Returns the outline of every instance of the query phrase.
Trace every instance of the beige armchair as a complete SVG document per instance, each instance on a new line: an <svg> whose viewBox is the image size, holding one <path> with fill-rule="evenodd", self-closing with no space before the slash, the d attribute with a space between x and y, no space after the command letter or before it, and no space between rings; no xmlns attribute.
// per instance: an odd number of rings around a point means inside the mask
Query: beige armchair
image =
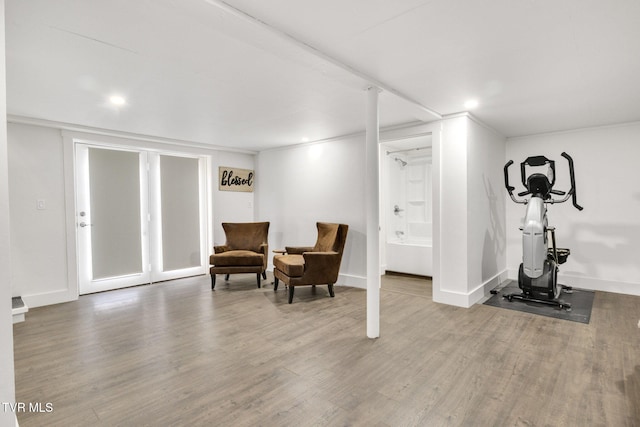
<svg viewBox="0 0 640 427"><path fill-rule="evenodd" d="M283 281L289 288L288 303L292 303L295 286L316 285L328 285L329 295L334 298L333 286L338 277L342 257L349 225L317 222L318 236L314 247L286 247L286 255L276 255L273 260L274 266L274 291L278 289L279 280Z"/></svg>
<svg viewBox="0 0 640 427"><path fill-rule="evenodd" d="M229 274L246 273L257 273L257 287L261 288L261 276L266 280L266 273L268 246L268 236L269 222L257 222L255 223L221 223L227 237L225 245L214 247L214 254L210 256L211 289L215 289L216 279L216 274L225 274L225 280L229 279Z"/></svg>

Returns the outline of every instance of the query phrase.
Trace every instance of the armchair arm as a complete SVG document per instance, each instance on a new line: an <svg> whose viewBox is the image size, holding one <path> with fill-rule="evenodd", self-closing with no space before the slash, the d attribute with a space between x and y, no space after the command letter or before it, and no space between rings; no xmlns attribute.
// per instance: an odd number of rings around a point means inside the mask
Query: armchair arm
<svg viewBox="0 0 640 427"><path fill-rule="evenodd" d="M313 251L314 247L291 247L285 246L285 249L288 254L302 254L305 252L309 252Z"/></svg>
<svg viewBox="0 0 640 427"><path fill-rule="evenodd" d="M265 256L263 258L263 269L266 270L268 263L268 243L264 243L260 245L259 250L258 252Z"/></svg>
<svg viewBox="0 0 640 427"><path fill-rule="evenodd" d="M305 262L304 280L308 281L309 283L324 284L332 284L336 282L339 271L341 259L341 254L337 252L304 252L303 255Z"/></svg>
<svg viewBox="0 0 640 427"><path fill-rule="evenodd" d="M230 249L227 245L220 245L218 246L214 246L214 254L221 253L231 250Z"/></svg>

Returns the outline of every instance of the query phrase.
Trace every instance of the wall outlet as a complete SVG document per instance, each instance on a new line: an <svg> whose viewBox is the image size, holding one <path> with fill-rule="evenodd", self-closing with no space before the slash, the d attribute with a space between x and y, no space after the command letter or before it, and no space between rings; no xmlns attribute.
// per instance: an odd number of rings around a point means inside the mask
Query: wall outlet
<svg viewBox="0 0 640 427"><path fill-rule="evenodd" d="M46 203L45 199L37 199L37 204L36 202L37 210L45 210L46 208Z"/></svg>

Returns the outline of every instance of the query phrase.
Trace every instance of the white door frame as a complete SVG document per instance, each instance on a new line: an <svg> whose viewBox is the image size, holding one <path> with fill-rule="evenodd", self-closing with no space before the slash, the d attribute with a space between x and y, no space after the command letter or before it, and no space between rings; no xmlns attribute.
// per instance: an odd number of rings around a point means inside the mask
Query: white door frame
<svg viewBox="0 0 640 427"><path fill-rule="evenodd" d="M78 294L82 294L148 283L204 274L208 273L208 248L211 240L209 223L211 219L211 206L209 182L210 156L202 154L186 153L173 150L154 149L145 147L135 147L127 145L100 142L70 137L74 163L73 173L74 179L74 205L75 257L78 275ZM84 173L88 177L88 156L80 154L82 147L91 147L141 153L140 157L141 205L141 217L143 264L143 273L115 278L92 280L90 255L88 261L81 254L90 253L90 233L82 233L90 227L81 227L80 223L92 224L90 215L80 216L82 207L79 201L80 193L89 191L87 180L80 179L80 174ZM163 271L162 243L161 202L159 180L160 172L158 167L160 155L165 155L198 159L200 235L200 266L168 271ZM150 185L150 180L156 180L154 185Z"/></svg>
<svg viewBox="0 0 640 427"><path fill-rule="evenodd" d="M76 163L76 210L77 254L79 294L86 294L142 284L151 282L149 255L149 217L147 159L147 153L138 149L114 147L78 141L75 145ZM91 148L139 153L140 203L141 272L114 277L94 279L92 270L91 229L93 225L90 207L89 170L89 158L88 153Z"/></svg>
<svg viewBox="0 0 640 427"><path fill-rule="evenodd" d="M157 151L149 154L150 173L154 175L152 179L155 183L160 183L160 170L159 165L160 155L168 155L178 157L198 159L199 193L200 243L200 266L164 271L162 247L162 219L160 185L155 185L151 190L149 195L150 211L152 215L152 220L150 224L150 256L151 282L156 282L208 273L208 250L209 218L208 211L207 160L205 156L180 153L169 151Z"/></svg>
<svg viewBox="0 0 640 427"><path fill-rule="evenodd" d="M432 140L432 225L433 229L432 234L433 259L432 272L432 285L434 296L439 292L440 282L440 248L441 244L440 229L440 202L441 193L440 189L441 181L440 175L441 171L440 164L440 150L442 135L442 121L437 121L424 123L419 125L385 131L381 133L380 141L381 145L390 141L431 134ZM381 222L385 235L384 222ZM378 191L383 192L382 185ZM381 210L385 207L381 205Z"/></svg>

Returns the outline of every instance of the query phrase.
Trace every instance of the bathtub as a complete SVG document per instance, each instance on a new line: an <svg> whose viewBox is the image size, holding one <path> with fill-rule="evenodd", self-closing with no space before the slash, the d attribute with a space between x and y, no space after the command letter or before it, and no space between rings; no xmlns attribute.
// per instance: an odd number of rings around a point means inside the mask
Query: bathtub
<svg viewBox="0 0 640 427"><path fill-rule="evenodd" d="M407 240L398 239L386 242L386 270L395 272L411 274L423 276L432 276L433 263L432 260L433 253L431 240Z"/></svg>

